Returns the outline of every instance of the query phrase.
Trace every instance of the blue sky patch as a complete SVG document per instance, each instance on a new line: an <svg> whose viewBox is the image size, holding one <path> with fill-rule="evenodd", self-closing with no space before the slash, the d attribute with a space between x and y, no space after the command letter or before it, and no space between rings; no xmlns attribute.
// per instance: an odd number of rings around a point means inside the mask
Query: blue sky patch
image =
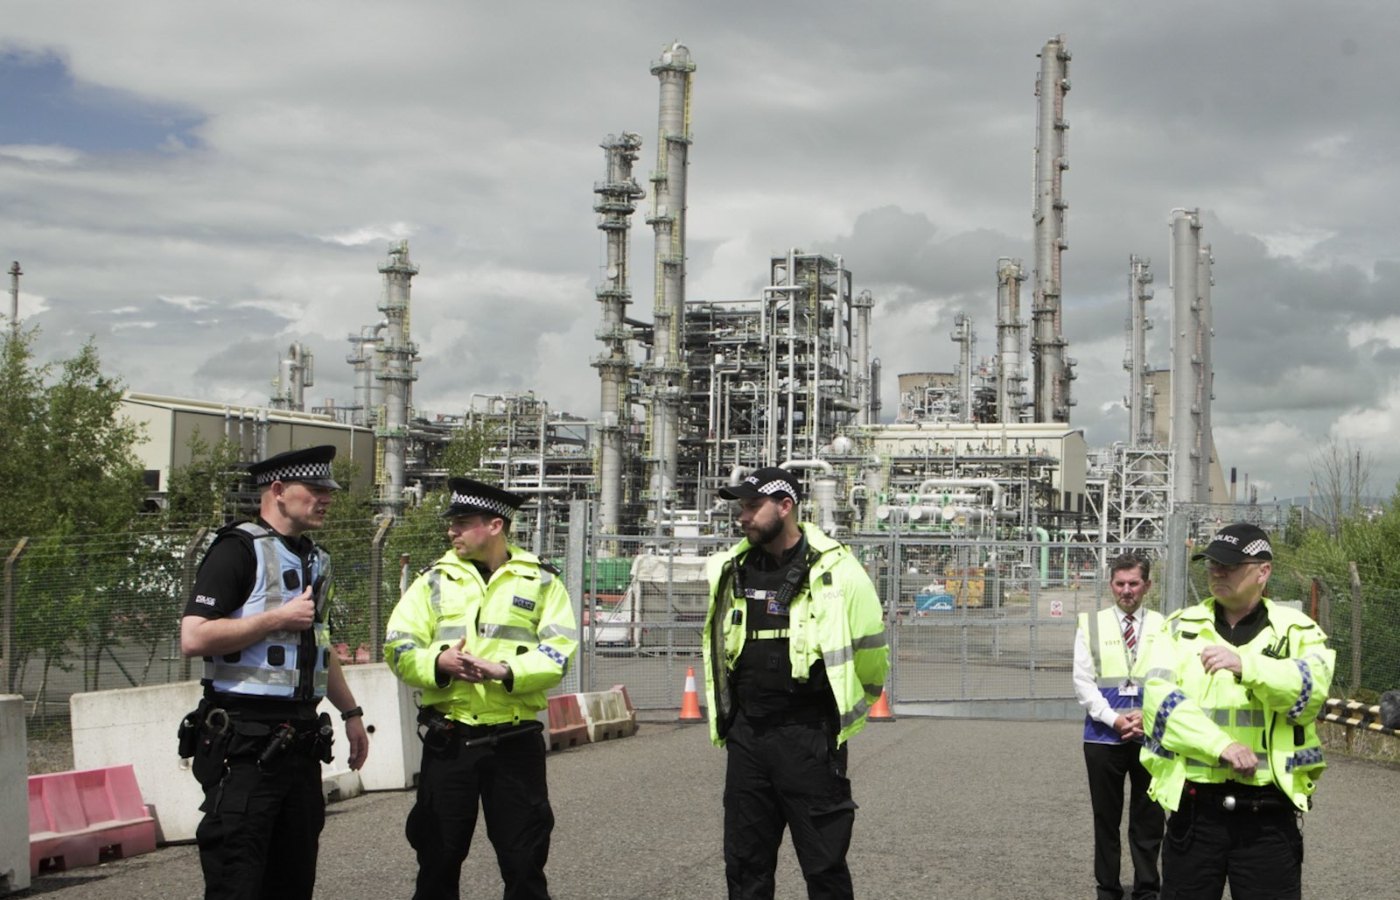
<svg viewBox="0 0 1400 900"><path fill-rule="evenodd" d="M62 145L92 154L153 151L168 148L172 138L185 146L198 146L200 142L193 132L203 121L203 117L171 105L152 102L133 93L75 81L63 57L50 53L37 54L0 52L0 81L6 89L0 93L0 144Z"/></svg>

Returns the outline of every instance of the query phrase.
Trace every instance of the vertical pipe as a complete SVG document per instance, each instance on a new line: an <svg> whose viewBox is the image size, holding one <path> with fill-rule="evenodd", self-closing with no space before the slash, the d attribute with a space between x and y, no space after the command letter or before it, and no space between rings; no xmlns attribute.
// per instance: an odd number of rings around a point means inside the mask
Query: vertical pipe
<svg viewBox="0 0 1400 900"><path fill-rule="evenodd" d="M1032 364L1034 368L1035 416L1037 422L1067 422L1070 403L1069 390L1070 373L1061 332L1061 251L1068 247L1065 235L1065 203L1062 190L1062 174L1068 167L1066 139L1068 124L1063 115L1065 95L1069 89L1068 68L1070 57L1062 34L1046 42L1040 54L1041 64L1036 86L1038 101L1037 137L1035 155L1035 191L1033 215L1036 275L1032 314Z"/></svg>
<svg viewBox="0 0 1400 900"><path fill-rule="evenodd" d="M657 170L653 173L654 211L647 221L655 230L655 280L656 288L651 383L651 450L649 487L658 511L673 498L677 483L680 392L684 376L684 360L680 358L683 341L684 316L686 169L688 164L691 76L695 69L687 47L675 42L663 50L661 57L650 69L660 82Z"/></svg>
<svg viewBox="0 0 1400 900"><path fill-rule="evenodd" d="M1148 370L1146 358L1146 333L1152 326L1146 315L1146 303L1154 295L1150 286L1153 279L1148 258L1130 255L1129 295L1128 352L1125 365L1130 374L1128 399L1129 417L1128 446L1135 448L1152 443L1150 422L1146 415L1148 404L1146 376Z"/></svg>
<svg viewBox="0 0 1400 900"><path fill-rule="evenodd" d="M1025 280L1021 260L1002 257L998 261L997 342L996 384L998 421L1003 424L1019 422L1024 401L1024 372L1022 353L1024 323L1021 321L1019 291L1021 282Z"/></svg>
<svg viewBox="0 0 1400 900"><path fill-rule="evenodd" d="M598 526L601 533L618 534L622 517L624 444L629 413L626 399L628 374L632 369L627 347L631 332L626 325L626 306L630 303L629 242L631 219L637 202L645 193L633 178L632 167L642 143L639 134L624 132L619 136L610 135L601 143L606 159L606 179L593 188L599 199L594 208L600 215L598 227L606 236L607 251L605 282L595 293L602 306L602 326L598 335L605 352L593 362L600 374L599 468L598 473L599 497Z"/></svg>
<svg viewBox="0 0 1400 900"><path fill-rule="evenodd" d="M407 241L402 241L390 247L388 261L377 269L384 275L385 290L379 309L384 312L387 325L381 347L384 365L378 376L384 395L384 420L377 425L376 434L383 446L384 482L381 492L381 507L384 512L395 513L402 507L411 382L417 377L413 369L417 350L409 335L409 310L411 279L420 269L410 261Z"/></svg>
<svg viewBox="0 0 1400 900"><path fill-rule="evenodd" d="M1200 230L1198 210L1177 209L1172 211L1172 250L1171 269L1173 294L1171 404L1171 444L1173 449L1174 501L1180 503L1196 502L1198 493L1199 451L1197 440L1199 429L1196 386L1198 381L1196 347L1199 326L1197 312Z"/></svg>
<svg viewBox="0 0 1400 900"><path fill-rule="evenodd" d="M1198 361L1196 390L1198 466L1197 479L1197 502L1213 502L1220 499L1210 496L1212 455L1211 408L1213 397L1213 368L1211 358L1211 346L1213 331L1213 317L1211 304L1212 262L1211 245L1202 245L1197 257L1197 307L1196 340Z"/></svg>

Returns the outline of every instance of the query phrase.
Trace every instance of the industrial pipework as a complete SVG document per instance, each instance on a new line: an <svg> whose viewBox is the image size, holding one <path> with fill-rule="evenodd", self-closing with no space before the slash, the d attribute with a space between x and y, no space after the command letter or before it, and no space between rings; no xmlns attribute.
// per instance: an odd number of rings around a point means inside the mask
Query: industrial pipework
<svg viewBox="0 0 1400 900"><path fill-rule="evenodd" d="M1202 477L1209 464L1208 434L1205 430L1210 392L1208 312L1203 315L1201 284L1203 270L1208 273L1208 263L1202 264L1199 209L1174 209L1170 223L1172 232L1171 287L1173 292L1171 406L1171 442L1173 450L1174 501L1180 503L1205 502L1209 477Z"/></svg>
<svg viewBox="0 0 1400 900"><path fill-rule="evenodd" d="M593 187L599 198L593 209L601 215L597 226L606 236L606 266L604 283L595 293L602 306L602 322L596 335L606 349L591 362L599 372L601 393L600 398L598 487L599 491L598 526L602 533L617 534L621 521L626 427L630 419L628 385L631 363L626 346L633 333L626 323L626 308L631 298L629 268L629 231L637 200L646 194L633 178L632 167L642 143L639 135L625 131L620 136L608 135L601 145L606 155L606 179Z"/></svg>
<svg viewBox="0 0 1400 900"><path fill-rule="evenodd" d="M686 171L688 164L691 80L695 67L687 47L677 42L666 47L650 70L660 81L657 167L652 176L654 206L647 220L655 232L655 287L654 332L648 376L649 411L647 461L649 498L658 510L672 500L676 488L681 396L685 371L681 350L684 344Z"/></svg>
<svg viewBox="0 0 1400 900"><path fill-rule="evenodd" d="M997 420L1002 423L1015 423L1021 421L1022 410L1025 406L1025 378L1023 362L1024 323L1020 315L1020 284L1026 279L1021 260L1003 257L998 260L997 326L998 354L995 373Z"/></svg>
<svg viewBox="0 0 1400 900"><path fill-rule="evenodd" d="M1128 446L1134 448L1152 444L1151 413L1151 400L1147 378L1148 366L1146 355L1146 332L1152 328L1152 321L1146 316L1146 304L1153 296L1151 263L1149 258L1130 255L1128 337L1128 343L1124 366L1130 374L1129 394L1124 400L1129 412L1129 435Z"/></svg>
<svg viewBox="0 0 1400 900"><path fill-rule="evenodd" d="M1035 193L1033 214L1035 261L1035 285L1032 312L1032 363L1034 371L1034 415L1037 422L1068 422L1073 361L1064 354L1066 341L1062 337L1061 252L1068 247L1065 228L1065 202L1062 189L1062 174L1068 168L1067 149L1068 122L1064 117L1064 98L1070 87L1067 68L1071 55L1064 45L1064 36L1060 35L1046 42L1040 54L1041 66L1036 85L1038 111L1035 159Z"/></svg>
<svg viewBox="0 0 1400 900"><path fill-rule="evenodd" d="M408 422L411 405L411 384L417 377L414 366L419 359L416 346L409 338L409 311L411 279L420 269L410 261L407 240L391 245L387 262L377 269L384 275L385 291L379 307L387 323L379 348L380 366L374 377L383 384L384 410L378 418L375 433L379 440L377 483L381 486L380 503L385 512L397 513L402 505L405 480L405 447L408 436Z"/></svg>

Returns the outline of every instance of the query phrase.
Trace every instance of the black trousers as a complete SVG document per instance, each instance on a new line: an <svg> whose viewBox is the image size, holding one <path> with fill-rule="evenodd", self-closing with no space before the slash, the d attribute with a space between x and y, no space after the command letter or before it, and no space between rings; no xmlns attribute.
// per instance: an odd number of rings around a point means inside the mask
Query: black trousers
<svg viewBox="0 0 1400 900"><path fill-rule="evenodd" d="M1134 874L1131 897L1135 900L1156 900L1160 887L1158 860L1165 824L1165 811L1146 794L1151 777L1139 761L1141 745L1135 742L1112 744L1084 742L1084 751L1094 823L1094 870L1098 900L1120 900L1126 895L1120 879L1121 859L1120 829L1124 804L1124 781L1128 781L1129 813L1128 839Z"/></svg>
<svg viewBox="0 0 1400 900"><path fill-rule="evenodd" d="M316 876L318 844L325 817L320 762L305 751L286 754L264 772L251 756L232 759L222 780L205 789L204 816L195 833L205 880L205 900L311 900Z"/></svg>
<svg viewBox="0 0 1400 900"><path fill-rule="evenodd" d="M488 837L495 850L504 885L504 900L550 900L545 872L554 820L548 797L543 737L536 733L506 739L494 746L463 748L457 742L445 749L424 748L416 802L407 819L406 836L417 855L419 868L414 900L458 900L461 867L469 852L480 808L485 816ZM475 897L483 893L479 885L472 890Z"/></svg>
<svg viewBox="0 0 1400 900"><path fill-rule="evenodd" d="M808 898L854 898L846 856L851 839L856 807L846 773L847 747L835 748L834 727L824 722L769 725L751 721L740 711L726 736L728 754L724 798L724 853L729 900L772 900L775 890L775 870L784 828L788 829L807 885Z"/></svg>
<svg viewBox="0 0 1400 900"><path fill-rule="evenodd" d="M1231 812L1222 808L1219 791L1204 796L1188 781L1178 810L1169 817L1163 853L1163 886L1161 898L1177 900L1219 900L1228 879L1232 900L1296 900L1301 897L1301 866L1303 858L1303 841L1296 812L1288 808L1257 812L1241 809Z"/></svg>

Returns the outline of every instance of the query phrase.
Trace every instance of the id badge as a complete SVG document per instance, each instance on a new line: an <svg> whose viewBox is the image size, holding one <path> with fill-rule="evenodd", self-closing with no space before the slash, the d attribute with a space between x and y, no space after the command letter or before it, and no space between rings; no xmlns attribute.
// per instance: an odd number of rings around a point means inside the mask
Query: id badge
<svg viewBox="0 0 1400 900"><path fill-rule="evenodd" d="M1126 681L1119 689L1118 694L1122 697L1137 697L1140 692L1140 686L1130 681Z"/></svg>

